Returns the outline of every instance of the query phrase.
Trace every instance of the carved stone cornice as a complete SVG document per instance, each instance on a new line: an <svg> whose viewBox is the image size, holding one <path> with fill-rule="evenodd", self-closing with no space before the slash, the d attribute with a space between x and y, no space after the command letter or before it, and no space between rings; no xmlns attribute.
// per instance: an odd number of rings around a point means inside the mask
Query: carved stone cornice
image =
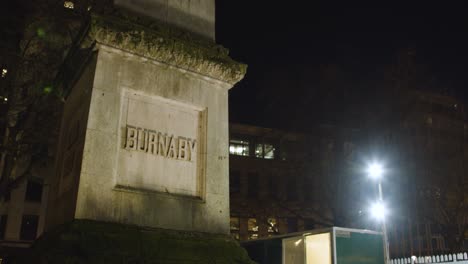
<svg viewBox="0 0 468 264"><path fill-rule="evenodd" d="M193 36L189 33L170 28L165 25L160 25L156 22L152 21L151 25L145 24L140 24L131 19L125 19L116 16L92 15L85 40L81 45L83 47L89 46L90 43L99 43L123 50L183 69L204 75L233 85L242 79L246 73L247 65L235 61L230 58L227 49L209 40Z"/></svg>

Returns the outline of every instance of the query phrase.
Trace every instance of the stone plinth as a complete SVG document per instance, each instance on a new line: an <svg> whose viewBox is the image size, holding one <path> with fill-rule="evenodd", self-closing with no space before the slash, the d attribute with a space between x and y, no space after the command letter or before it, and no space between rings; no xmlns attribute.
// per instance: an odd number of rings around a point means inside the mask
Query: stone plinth
<svg viewBox="0 0 468 264"><path fill-rule="evenodd" d="M113 17L94 16L81 45L83 50L92 50L73 84L64 108L55 177L52 181L47 225L49 229L61 224L78 219L86 219L155 228L223 234L229 233L228 147L228 90L245 75L245 66L229 59L226 50L210 41L191 39L189 35L174 35L170 29L159 26L138 25Z"/></svg>

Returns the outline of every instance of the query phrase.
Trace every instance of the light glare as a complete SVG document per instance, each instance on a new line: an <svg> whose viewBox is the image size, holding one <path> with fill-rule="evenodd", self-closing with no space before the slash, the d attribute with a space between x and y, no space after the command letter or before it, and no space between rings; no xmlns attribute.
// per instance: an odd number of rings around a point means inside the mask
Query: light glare
<svg viewBox="0 0 468 264"><path fill-rule="evenodd" d="M369 165L367 171L370 177L373 178L378 179L382 177L384 171L382 165L378 163L373 163Z"/></svg>
<svg viewBox="0 0 468 264"><path fill-rule="evenodd" d="M302 239L297 240L294 244L296 245L294 246L298 246L302 241Z"/></svg>
<svg viewBox="0 0 468 264"><path fill-rule="evenodd" d="M385 217L387 213L385 206L382 202L375 202L371 207L371 215L375 218L379 220L383 220Z"/></svg>

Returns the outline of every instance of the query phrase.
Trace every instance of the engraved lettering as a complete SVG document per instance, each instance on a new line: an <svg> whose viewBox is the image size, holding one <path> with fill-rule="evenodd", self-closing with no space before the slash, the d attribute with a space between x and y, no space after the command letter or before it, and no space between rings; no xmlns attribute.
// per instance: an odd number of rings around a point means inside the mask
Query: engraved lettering
<svg viewBox="0 0 468 264"><path fill-rule="evenodd" d="M127 133L125 148L128 150L136 150L137 148L137 130L133 127L127 126L127 128L126 135Z"/></svg>
<svg viewBox="0 0 468 264"><path fill-rule="evenodd" d="M137 143L138 147L137 150L139 151L146 152L147 150L147 145L148 137L147 139L148 134L146 130L139 128L138 131Z"/></svg>
<svg viewBox="0 0 468 264"><path fill-rule="evenodd" d="M178 155L177 159L184 160L188 161L189 155L186 153L188 152L187 147L187 141L185 138L179 137L178 144Z"/></svg>
<svg viewBox="0 0 468 264"><path fill-rule="evenodd" d="M169 148L170 141L170 137L166 136L168 135L166 134L159 133L158 146L158 155L160 155L164 157L167 157L167 155Z"/></svg>
<svg viewBox="0 0 468 264"><path fill-rule="evenodd" d="M195 148L196 150L196 140L193 140L189 139L188 142L190 150L189 152L190 158L189 156L189 161L192 161L194 156L196 155Z"/></svg>
<svg viewBox="0 0 468 264"><path fill-rule="evenodd" d="M167 156L169 158L177 158L177 150L178 150L176 145L177 141L177 138L171 137L170 143L170 147Z"/></svg>
<svg viewBox="0 0 468 264"><path fill-rule="evenodd" d="M150 154L178 160L191 161L195 158L197 144L196 140L188 138L174 136L152 130L142 128L138 128L127 125L126 128L126 132L125 149L143 152Z"/></svg>
<svg viewBox="0 0 468 264"><path fill-rule="evenodd" d="M148 143L147 152L154 155L157 155L158 149L158 136L157 132L153 131L149 131L148 139Z"/></svg>

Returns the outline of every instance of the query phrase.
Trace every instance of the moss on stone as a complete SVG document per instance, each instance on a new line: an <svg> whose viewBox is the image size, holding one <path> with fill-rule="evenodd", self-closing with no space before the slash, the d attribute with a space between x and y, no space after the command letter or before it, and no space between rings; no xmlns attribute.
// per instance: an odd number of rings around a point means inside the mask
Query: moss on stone
<svg viewBox="0 0 468 264"><path fill-rule="evenodd" d="M249 258L246 252L238 243L227 236L202 233L175 231L159 229L149 229L133 226L84 220L75 220L74 222L63 225L42 236L33 246L30 253L22 259L15 262L17 263L136 263L193 263L208 264L212 263L221 264L255 264Z"/></svg>

